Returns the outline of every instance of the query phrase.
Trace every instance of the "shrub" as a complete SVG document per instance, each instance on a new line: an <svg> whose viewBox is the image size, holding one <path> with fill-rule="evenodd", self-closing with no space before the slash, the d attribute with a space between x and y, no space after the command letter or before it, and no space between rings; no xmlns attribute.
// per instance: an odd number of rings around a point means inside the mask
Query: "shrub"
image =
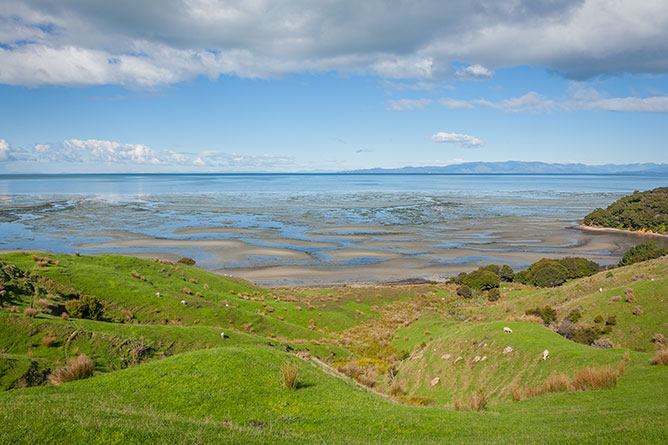
<svg viewBox="0 0 668 445"><path fill-rule="evenodd" d="M573 387L577 390L586 390L609 389L615 386L618 376L618 372L609 367L598 369L587 367L576 372L573 378Z"/></svg>
<svg viewBox="0 0 668 445"><path fill-rule="evenodd" d="M547 393L568 391L571 384L570 379L566 375L560 374L551 374L549 378L544 382L541 388L543 393Z"/></svg>
<svg viewBox="0 0 668 445"><path fill-rule="evenodd" d="M560 263L558 261L546 259L543 259L529 266L528 272L531 278L531 284L540 287L555 287L561 285L567 280L569 275L568 270Z"/></svg>
<svg viewBox="0 0 668 445"><path fill-rule="evenodd" d="M556 315L557 315L556 311L549 305L547 305L543 307L537 307L530 309L525 312L526 315L533 315L541 317L546 326L556 319Z"/></svg>
<svg viewBox="0 0 668 445"><path fill-rule="evenodd" d="M470 395L469 399L467 403L463 402L462 400L457 398L453 398L452 402L452 406L454 410L459 411L465 410L474 411L483 411L486 407L488 403L489 399L487 393L483 390L478 390Z"/></svg>
<svg viewBox="0 0 668 445"><path fill-rule="evenodd" d="M527 269L522 271L518 272L513 276L513 282L516 282L524 284L531 284L531 278L529 273Z"/></svg>
<svg viewBox="0 0 668 445"><path fill-rule="evenodd" d="M50 304L48 300L44 299L39 299L36 303L37 306L44 310L48 308L49 308Z"/></svg>
<svg viewBox="0 0 668 445"><path fill-rule="evenodd" d="M194 259L187 257L183 257L176 262L182 264L189 266L192 266L196 264L196 262Z"/></svg>
<svg viewBox="0 0 668 445"><path fill-rule="evenodd" d="M68 300L65 304L66 311L72 316L76 318L81 318L97 320L103 315L103 306L96 297L89 295L83 295L78 299Z"/></svg>
<svg viewBox="0 0 668 445"><path fill-rule="evenodd" d="M608 317L605 323L606 326L615 326L617 322L616 319L616 315L612 315Z"/></svg>
<svg viewBox="0 0 668 445"><path fill-rule="evenodd" d="M31 318L34 318L39 312L38 310L33 308L28 307L24 309L23 314Z"/></svg>
<svg viewBox="0 0 668 445"><path fill-rule="evenodd" d="M472 293L471 289L467 286L463 285L465 286L461 286L456 290L457 295L461 296L465 298L472 298Z"/></svg>
<svg viewBox="0 0 668 445"><path fill-rule="evenodd" d="M624 292L626 297L626 301L631 303L636 301L634 293L634 290L631 288L626 288Z"/></svg>
<svg viewBox="0 0 668 445"><path fill-rule="evenodd" d="M297 386L297 368L293 365L286 362L280 368L281 373L282 383L284 387L290 390L295 390Z"/></svg>
<svg viewBox="0 0 668 445"><path fill-rule="evenodd" d="M668 249L662 249L657 246L655 242L651 241L647 241L639 244L626 251L619 263L619 266L625 266L659 257L668 253Z"/></svg>
<svg viewBox="0 0 668 445"><path fill-rule="evenodd" d="M62 312L60 316L62 320L68 320L70 317L70 315L66 312Z"/></svg>
<svg viewBox="0 0 668 445"><path fill-rule="evenodd" d="M512 282L514 279L514 275L515 275L513 270L510 266L506 265L503 265L499 273L499 277L501 281L508 282Z"/></svg>
<svg viewBox="0 0 668 445"><path fill-rule="evenodd" d="M582 315L580 310L579 309L575 309L571 311L568 316L568 320L572 322L572 323L576 323L580 320Z"/></svg>
<svg viewBox="0 0 668 445"><path fill-rule="evenodd" d="M487 296L488 300L493 302L499 300L500 296L500 292L498 288L493 288L488 291Z"/></svg>
<svg viewBox="0 0 668 445"><path fill-rule="evenodd" d="M499 279L498 275L491 271L483 269L479 269L468 274L463 280L463 284L469 288L484 291L494 288L498 288L499 284Z"/></svg>
<svg viewBox="0 0 668 445"><path fill-rule="evenodd" d="M602 323L603 321L603 317L602 315L598 315L594 318L594 322L597 323Z"/></svg>
<svg viewBox="0 0 668 445"><path fill-rule="evenodd" d="M590 345L596 340L601 337L603 333L600 328L594 326L592 327L575 327L571 331L570 336L567 336L567 338L575 342L583 344Z"/></svg>
<svg viewBox="0 0 668 445"><path fill-rule="evenodd" d="M87 378L93 375L94 367L94 362L84 354L82 354L77 357L70 359L65 367L57 368L53 374L49 378L50 382L55 385L63 383Z"/></svg>
<svg viewBox="0 0 668 445"><path fill-rule="evenodd" d="M568 278L571 279L594 275L595 273L599 272L600 268L599 264L582 257L566 257L558 260L558 262L568 270Z"/></svg>

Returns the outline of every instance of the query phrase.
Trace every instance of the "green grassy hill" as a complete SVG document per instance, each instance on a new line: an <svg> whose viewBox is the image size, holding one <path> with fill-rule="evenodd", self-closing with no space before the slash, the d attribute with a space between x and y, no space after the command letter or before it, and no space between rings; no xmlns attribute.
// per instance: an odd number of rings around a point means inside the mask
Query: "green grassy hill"
<svg viewBox="0 0 668 445"><path fill-rule="evenodd" d="M241 280L220 276L188 266L126 257L48 255L49 263L26 253L0 255L2 306L0 310L0 383L3 420L0 424L0 443L192 443L215 442L238 443L423 443L538 442L557 443L631 441L668 442L668 366L651 365L655 344L650 341L656 332L668 336L667 257L573 281L554 289L531 289L521 285L508 285L497 302L457 297L451 285L317 289L263 289ZM606 334L619 348L604 350L569 341L541 323L518 321L527 309L550 304L557 310L557 323L576 308L582 313L577 326L597 326L597 316L616 316L615 323ZM514 401L514 390L538 388L555 375L571 377L588 367L615 371L611 389L550 393ZM81 353L91 357L95 364L94 377L52 387L46 377ZM99 320L60 317L66 302L86 295L98 297L105 309ZM467 401L482 392L489 401L483 412L454 411L453 400ZM283 388L280 367L287 362L297 368L297 390ZM300 360L295 353L309 352L312 360ZM547 360L540 359L544 348L551 352ZM23 311L32 307L38 311L33 317ZM630 287L635 302L625 301ZM641 315L633 315L636 305L643 308ZM625 363L621 377L616 369ZM502 332L507 325L514 333Z"/></svg>

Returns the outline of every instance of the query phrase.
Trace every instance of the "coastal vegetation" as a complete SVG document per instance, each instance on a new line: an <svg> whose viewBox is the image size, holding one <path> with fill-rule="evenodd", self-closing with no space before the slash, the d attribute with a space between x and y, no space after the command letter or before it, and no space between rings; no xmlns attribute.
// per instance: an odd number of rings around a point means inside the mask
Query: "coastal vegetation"
<svg viewBox="0 0 668 445"><path fill-rule="evenodd" d="M540 260L530 274L548 267L567 279L556 288L518 282L509 267L487 266L454 279L460 283L318 289L293 288L267 289L239 279L212 274L187 264L109 255L79 256L16 253L0 255L0 385L4 419L0 427L0 442L82 443L137 442L349 443L410 442L532 442L539 436L541 442L635 441L664 442L668 439L668 420L660 414L668 410L666 352L668 301L668 258L664 256L605 271L582 259Z"/></svg>
<svg viewBox="0 0 668 445"><path fill-rule="evenodd" d="M598 208L583 218L584 226L611 228L650 232L663 234L668 232L668 187L661 187L642 192L637 191L616 201L605 209Z"/></svg>

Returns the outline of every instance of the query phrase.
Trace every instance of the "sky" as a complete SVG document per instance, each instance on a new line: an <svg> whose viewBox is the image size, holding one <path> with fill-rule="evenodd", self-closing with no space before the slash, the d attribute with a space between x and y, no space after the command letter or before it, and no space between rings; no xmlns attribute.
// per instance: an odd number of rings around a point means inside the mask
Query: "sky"
<svg viewBox="0 0 668 445"><path fill-rule="evenodd" d="M534 161L595 164L668 162L668 0L503 0L323 1L113 0L1 0L0 5L0 173L125 172L299 172L445 165L470 161Z"/></svg>

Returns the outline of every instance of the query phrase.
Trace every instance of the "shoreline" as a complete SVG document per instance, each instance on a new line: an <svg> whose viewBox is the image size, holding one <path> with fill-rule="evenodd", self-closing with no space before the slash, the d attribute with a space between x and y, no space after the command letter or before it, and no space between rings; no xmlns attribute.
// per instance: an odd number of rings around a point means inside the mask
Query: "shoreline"
<svg viewBox="0 0 668 445"><path fill-rule="evenodd" d="M668 238L668 234L663 234L654 232L642 231L638 231L627 229L622 229L605 227L591 226L581 224L577 225L571 227L575 229L587 232L614 233L620 233L654 237Z"/></svg>

